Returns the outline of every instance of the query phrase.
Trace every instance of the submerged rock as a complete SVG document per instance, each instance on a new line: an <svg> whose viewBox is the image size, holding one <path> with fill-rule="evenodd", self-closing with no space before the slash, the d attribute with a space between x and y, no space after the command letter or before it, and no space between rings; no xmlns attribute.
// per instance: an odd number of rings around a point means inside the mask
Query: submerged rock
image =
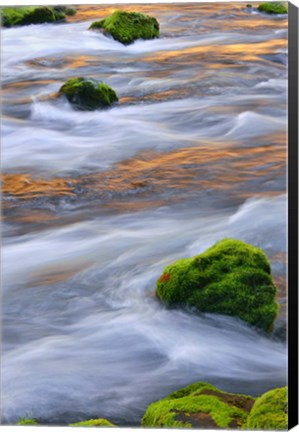
<svg viewBox="0 0 299 432"><path fill-rule="evenodd" d="M65 19L66 15L73 14L77 11L73 8L69 8L61 6L53 7L40 6L40 7L33 6L31 7L25 7L3 8L2 11L2 24L4 27L8 27L26 25L33 24L52 23L61 21Z"/></svg>
<svg viewBox="0 0 299 432"><path fill-rule="evenodd" d="M186 305L203 312L210 312L238 317L243 320L266 331L271 331L278 309L278 305L275 299L276 295L276 288L272 280L270 264L266 256L262 250L238 240L230 239L224 239L213 246L203 253L195 257L182 259L166 267L162 275L157 281L156 292L157 297L169 306Z"/></svg>
<svg viewBox="0 0 299 432"><path fill-rule="evenodd" d="M257 11L265 12L271 14L286 14L288 13L288 9L286 5L284 3L276 2L264 2L259 5L257 9L259 10Z"/></svg>
<svg viewBox="0 0 299 432"><path fill-rule="evenodd" d="M192 427L199 429L234 428L242 428L245 424L249 413L254 403L254 398L244 395L223 392L212 385L204 382L199 382L190 385L178 391L171 394L165 398L151 404L148 408L142 420L142 426L151 427L183 428Z"/></svg>
<svg viewBox="0 0 299 432"><path fill-rule="evenodd" d="M105 419L101 418L97 418L99 419L93 419L76 423L68 425L70 426L81 427L87 427L85 426L94 427L117 427L109 421Z"/></svg>
<svg viewBox="0 0 299 432"><path fill-rule="evenodd" d="M84 78L81 77L77 78L73 78L69 80L60 88L59 92L67 97L68 100L75 108L83 110L95 110L95 109L108 107L118 100L118 98L114 90L110 88L107 84L95 80L90 78Z"/></svg>
<svg viewBox="0 0 299 432"><path fill-rule="evenodd" d="M77 13L77 9L75 7L69 6L54 6L53 8L55 12L65 14L63 15L71 16L75 15Z"/></svg>
<svg viewBox="0 0 299 432"><path fill-rule="evenodd" d="M244 429L272 430L288 430L287 398L287 387L284 387L271 390L263 394L261 397L257 398L249 415Z"/></svg>
<svg viewBox="0 0 299 432"><path fill-rule="evenodd" d="M116 40L126 45L131 43L138 39L143 39L145 40L159 37L159 22L153 17L140 13L120 11L115 11L112 15L100 21L97 21L91 24L90 29L95 30L100 30L105 34L111 35Z"/></svg>

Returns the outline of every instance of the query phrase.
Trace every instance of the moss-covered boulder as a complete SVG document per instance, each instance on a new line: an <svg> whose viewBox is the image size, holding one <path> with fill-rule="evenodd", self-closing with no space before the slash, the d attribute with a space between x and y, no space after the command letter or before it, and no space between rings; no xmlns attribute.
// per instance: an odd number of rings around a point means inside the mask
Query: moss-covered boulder
<svg viewBox="0 0 299 432"><path fill-rule="evenodd" d="M203 253L195 257L182 259L166 267L162 275L157 281L156 292L157 297L170 306L184 305L195 308L200 311L228 315L238 317L250 324L267 331L271 331L278 309L278 305L275 299L276 289L271 276L271 270L269 262L265 254L262 250L241 241L232 239L223 239Z"/></svg>
<svg viewBox="0 0 299 432"><path fill-rule="evenodd" d="M95 80L90 78L84 78L80 77L78 78L73 78L69 80L60 88L59 93L65 95L68 100L76 109L85 110L94 110L99 108L103 108L111 106L115 102L119 100L114 90L110 88L107 84Z"/></svg>
<svg viewBox="0 0 299 432"><path fill-rule="evenodd" d="M17 425L23 425L21 426L30 425L38 425L38 424L37 420L28 418L23 418L18 421Z"/></svg>
<svg viewBox="0 0 299 432"><path fill-rule="evenodd" d="M120 11L115 11L112 15L100 21L97 21L91 24L90 29L103 31L102 32L107 35L111 35L116 40L126 45L132 43L138 39L143 39L145 40L159 37L159 22L153 17L140 13Z"/></svg>
<svg viewBox="0 0 299 432"><path fill-rule="evenodd" d="M109 421L105 419L101 418L97 418L99 419L93 419L76 423L71 424L68 426L83 427L117 427Z"/></svg>
<svg viewBox="0 0 299 432"><path fill-rule="evenodd" d="M73 8L59 7L33 6L31 7L25 7L3 8L1 12L2 18L2 25L5 27L9 27L25 25L33 24L52 23L62 21L64 20L67 14L73 13Z"/></svg>
<svg viewBox="0 0 299 432"><path fill-rule="evenodd" d="M167 397L151 404L148 408L142 420L142 426L151 427L183 428L190 427L201 429L232 428L242 428L246 422L247 417L254 403L254 399L249 396L223 392L212 385L204 382L199 382L190 385L178 391L171 394Z"/></svg>
<svg viewBox="0 0 299 432"><path fill-rule="evenodd" d="M287 14L288 12L287 4L278 2L264 2L259 5L257 9L261 12L265 12L269 14Z"/></svg>
<svg viewBox="0 0 299 432"><path fill-rule="evenodd" d="M265 393L261 397L257 398L247 419L244 429L273 430L288 430L287 398L287 387L284 387L271 390Z"/></svg>

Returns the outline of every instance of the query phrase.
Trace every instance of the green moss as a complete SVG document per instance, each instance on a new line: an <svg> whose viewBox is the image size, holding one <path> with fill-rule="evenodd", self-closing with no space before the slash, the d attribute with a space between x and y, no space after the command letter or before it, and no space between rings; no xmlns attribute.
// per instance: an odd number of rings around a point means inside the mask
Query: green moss
<svg viewBox="0 0 299 432"><path fill-rule="evenodd" d="M23 418L22 420L21 418L17 424L18 425L38 425L38 422L34 419L27 418Z"/></svg>
<svg viewBox="0 0 299 432"><path fill-rule="evenodd" d="M81 78L73 78L69 80L60 88L59 92L65 95L69 101L75 108L83 110L94 110L98 108L102 108L110 106L114 102L118 101L118 98L114 90L112 89L106 84L97 81L93 79L88 79L80 77Z"/></svg>
<svg viewBox="0 0 299 432"><path fill-rule="evenodd" d="M104 33L109 34L116 40L126 45L131 43L138 39L151 39L159 37L159 22L153 17L139 13L132 12L116 11L110 16L103 20L92 23L90 29L94 30L99 29L103 31Z"/></svg>
<svg viewBox="0 0 299 432"><path fill-rule="evenodd" d="M105 419L101 418L97 419L93 419L76 423L72 424L71 424L68 426L83 427L87 426L92 427L117 427L109 421Z"/></svg>
<svg viewBox="0 0 299 432"><path fill-rule="evenodd" d="M266 2L259 5L258 8L259 11L264 12L271 14L287 14L288 12L287 4L282 3L278 2Z"/></svg>
<svg viewBox="0 0 299 432"><path fill-rule="evenodd" d="M246 429L273 430L288 430L287 399L287 387L284 387L271 390L262 395L261 397L257 398L249 415L246 423L244 427Z"/></svg>
<svg viewBox="0 0 299 432"><path fill-rule="evenodd" d="M250 324L270 332L277 313L278 305L275 299L276 289L272 279L269 261L262 250L238 240L230 239L224 239L198 256L179 260L165 268L164 272L157 282L156 295L169 306L184 305L197 308L199 311L216 313L238 317Z"/></svg>
<svg viewBox="0 0 299 432"><path fill-rule="evenodd" d="M216 428L241 427L245 424L248 414L255 400L249 396L234 394L223 392L212 385L203 382L199 382L190 385L172 394L165 398L151 404L148 408L142 420L142 426L153 427L185 427L194 427L204 429Z"/></svg>
<svg viewBox="0 0 299 432"><path fill-rule="evenodd" d="M34 24L51 23L59 21L65 19L65 14L61 11L55 10L55 8L42 6L40 7L32 6L34 7L27 7L5 8L2 9L2 25L5 27L10 27L14 26Z"/></svg>

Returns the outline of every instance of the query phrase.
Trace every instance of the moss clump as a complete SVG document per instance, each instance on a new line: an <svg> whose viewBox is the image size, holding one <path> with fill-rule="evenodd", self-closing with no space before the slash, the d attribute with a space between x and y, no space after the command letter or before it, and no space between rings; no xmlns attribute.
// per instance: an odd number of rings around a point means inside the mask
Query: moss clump
<svg viewBox="0 0 299 432"><path fill-rule="evenodd" d="M199 429L232 428L241 428L245 423L249 412L255 400L249 396L234 394L223 392L212 385L203 382L199 382L190 385L174 393L165 398L151 404L148 408L142 420L142 426L153 427L166 427L170 428L177 427L194 427Z"/></svg>
<svg viewBox="0 0 299 432"><path fill-rule="evenodd" d="M28 418L23 418L22 420L21 418L17 424L18 425L38 425L38 424L37 420Z"/></svg>
<svg viewBox="0 0 299 432"><path fill-rule="evenodd" d="M288 13L288 9L286 4L278 2L266 2L260 4L257 9L261 12L265 12L271 14L286 14Z"/></svg>
<svg viewBox="0 0 299 432"><path fill-rule="evenodd" d="M61 10L57 6L56 8L43 6L41 7L37 7L27 7L5 8L2 9L2 25L5 27L9 27L33 24L51 23L59 21L64 20L66 13Z"/></svg>
<svg viewBox="0 0 299 432"><path fill-rule="evenodd" d="M89 426L87 427L117 427L109 421L105 419L101 418L97 419L93 419L76 423L72 424L68 425L70 426L81 427Z"/></svg>
<svg viewBox="0 0 299 432"><path fill-rule="evenodd" d="M110 16L103 20L92 23L90 29L103 31L105 34L109 34L116 40L126 45L131 43L138 39L143 39L145 40L159 37L159 22L153 17L139 13L132 12L116 11Z"/></svg>
<svg viewBox="0 0 299 432"><path fill-rule="evenodd" d="M244 429L274 430L288 430L287 399L287 387L284 387L271 390L263 394L261 397L257 398L249 415L246 423Z"/></svg>
<svg viewBox="0 0 299 432"><path fill-rule="evenodd" d="M102 108L110 106L114 102L118 101L118 98L114 90L112 89L106 84L97 81L93 79L88 79L80 77L81 78L73 78L69 80L60 88L59 92L65 95L69 101L75 108L83 110L94 110L98 108Z"/></svg>
<svg viewBox="0 0 299 432"><path fill-rule="evenodd" d="M185 305L196 308L200 311L223 314L238 317L250 324L258 327L266 331L270 331L277 313L278 305L275 299L276 289L272 279L269 261L262 250L238 240L230 239L224 239L213 246L203 253L193 258L182 259L166 267L162 275L157 282L156 293L159 299L170 305Z"/></svg>

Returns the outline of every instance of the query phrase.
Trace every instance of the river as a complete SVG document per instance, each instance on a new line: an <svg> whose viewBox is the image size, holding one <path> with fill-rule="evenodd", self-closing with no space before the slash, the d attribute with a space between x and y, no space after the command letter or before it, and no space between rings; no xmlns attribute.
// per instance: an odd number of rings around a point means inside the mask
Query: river
<svg viewBox="0 0 299 432"><path fill-rule="evenodd" d="M186 3L119 6L79 6L77 14L66 23L36 25L2 30L2 112L3 231L2 262L3 308L2 421L11 425L23 417L37 418L41 424L63 424L102 416L120 425L137 425L150 403L192 382L207 381L227 391L256 395L286 383L286 343L284 339L264 335L235 318L165 308L153 295L156 281L166 265L180 258L198 254L224 237L238 238L263 248L271 262L281 307L278 321L285 323L287 198L286 194L287 108L287 18L269 16L249 10L244 3ZM91 22L107 15L118 8L149 13L160 21L161 39L137 42L127 47L99 33L87 31ZM84 76L103 80L118 92L120 102L111 109L92 112L74 111L66 101L55 96L61 86L69 77Z"/></svg>

